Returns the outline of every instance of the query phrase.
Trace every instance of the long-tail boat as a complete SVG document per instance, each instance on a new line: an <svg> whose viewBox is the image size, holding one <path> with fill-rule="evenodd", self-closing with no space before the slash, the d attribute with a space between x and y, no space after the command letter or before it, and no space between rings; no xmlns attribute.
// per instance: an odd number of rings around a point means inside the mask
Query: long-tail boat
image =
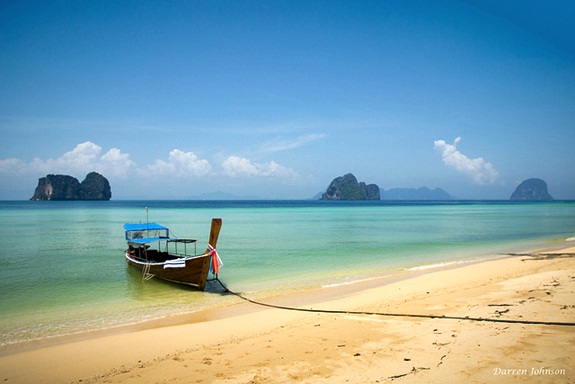
<svg viewBox="0 0 575 384"><path fill-rule="evenodd" d="M217 242L223 219L214 218L211 223L211 227L207 249L201 253L197 253L197 239L171 237L170 231L167 227L153 222L141 224L124 224L125 236L128 246L125 252L125 257L128 263L142 271L144 280L155 277L172 282L189 285L204 291L211 270L213 280L217 280L219 269L223 264L216 251Z"/></svg>

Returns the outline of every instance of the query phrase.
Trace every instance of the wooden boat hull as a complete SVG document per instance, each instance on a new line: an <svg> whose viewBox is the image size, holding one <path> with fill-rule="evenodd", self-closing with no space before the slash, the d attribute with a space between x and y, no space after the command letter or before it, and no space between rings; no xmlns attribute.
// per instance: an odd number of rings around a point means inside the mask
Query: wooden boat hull
<svg viewBox="0 0 575 384"><path fill-rule="evenodd" d="M211 256L210 254L206 254L188 258L185 259L185 266L174 268L165 268L165 263L159 262L146 262L138 259L126 252L126 259L129 265L136 267L143 272L145 276L150 275L168 281L176 283L190 285L204 291L209 272Z"/></svg>
<svg viewBox="0 0 575 384"><path fill-rule="evenodd" d="M155 277L171 282L193 286L203 291L208 278L213 252L215 258L219 259L215 250L222 223L222 218L213 218L211 224L208 247L203 254L196 254L196 239L171 238L167 227L155 223L137 224L124 224L125 234L129 247L124 254L128 263L142 271L144 279ZM194 244L194 252L190 256L186 251L186 244ZM177 248L179 243L184 245L184 253L178 253ZM160 244L165 241L165 250L160 252ZM216 279L218 272L218 264L215 265L214 272ZM171 251L169 245L174 245ZM157 245L151 248L152 243Z"/></svg>

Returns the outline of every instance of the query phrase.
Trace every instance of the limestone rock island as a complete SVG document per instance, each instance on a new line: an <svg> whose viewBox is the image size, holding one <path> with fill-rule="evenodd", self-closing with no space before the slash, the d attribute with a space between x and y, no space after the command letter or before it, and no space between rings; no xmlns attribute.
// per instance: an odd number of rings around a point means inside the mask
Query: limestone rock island
<svg viewBox="0 0 575 384"><path fill-rule="evenodd" d="M79 200L111 200L111 189L109 181L105 177L100 174L96 172L90 172L86 177L80 184L80 191Z"/></svg>
<svg viewBox="0 0 575 384"><path fill-rule="evenodd" d="M347 174L336 178L332 181L327 190L322 196L320 200L380 200L380 188L375 184L370 184L368 185L364 182L358 182L356 178L353 174L349 173Z"/></svg>
<svg viewBox="0 0 575 384"><path fill-rule="evenodd" d="M103 176L96 172L90 172L81 184L75 177L67 175L58 175L50 174L39 179L38 183L33 196L30 200L111 200L111 189L109 181Z"/></svg>
<svg viewBox="0 0 575 384"><path fill-rule="evenodd" d="M510 200L517 201L550 201L554 199L548 192L547 184L544 180L536 178L532 178L521 182L511 196Z"/></svg>

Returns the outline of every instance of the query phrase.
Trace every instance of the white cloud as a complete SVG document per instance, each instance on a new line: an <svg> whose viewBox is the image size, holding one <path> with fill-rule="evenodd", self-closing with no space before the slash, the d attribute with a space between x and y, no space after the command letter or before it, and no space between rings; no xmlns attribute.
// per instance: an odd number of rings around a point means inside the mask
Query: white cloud
<svg viewBox="0 0 575 384"><path fill-rule="evenodd" d="M0 174L20 175L28 172L29 166L21 160L16 158L10 158L6 159L0 159Z"/></svg>
<svg viewBox="0 0 575 384"><path fill-rule="evenodd" d="M55 159L51 159L43 160L39 158L35 158L29 163L13 158L0 160L0 173L17 175L30 174L69 173L67 174L81 174L96 171L106 175L120 176L128 173L135 163L130 160L128 154L122 154L120 150L116 148L111 149L102 156L102 148L94 143L88 141L78 145L72 150Z"/></svg>
<svg viewBox="0 0 575 384"><path fill-rule="evenodd" d="M211 170L211 165L207 160L197 158L199 157L192 152L185 152L178 149L174 149L169 154L168 161L166 161L159 159L154 163L146 168L146 174L159 175L186 176L202 176L208 174Z"/></svg>
<svg viewBox="0 0 575 384"><path fill-rule="evenodd" d="M272 177L290 179L296 178L297 174L294 170L280 165L273 161L266 163L257 163L245 158L241 158L237 156L229 156L222 164L225 174L231 177Z"/></svg>
<svg viewBox="0 0 575 384"><path fill-rule="evenodd" d="M267 143L264 147L264 152L278 152L298 148L307 144L311 142L325 138L327 136L324 134L310 134L301 136L291 140L278 140Z"/></svg>
<svg viewBox="0 0 575 384"><path fill-rule="evenodd" d="M103 167L102 172L108 174L116 176L121 176L127 174L136 164L129 159L129 154L123 154L120 150L116 148L112 148L101 157L101 163Z"/></svg>
<svg viewBox="0 0 575 384"><path fill-rule="evenodd" d="M21 176L32 176L37 177L52 173L57 174L67 174L80 178L89 172L96 171L107 177L128 177L131 173L137 176L182 178L206 176L212 173L212 166L208 160L199 158L194 152L186 152L179 149L172 149L166 158L153 160L148 165L138 166L130 159L130 155L117 148L110 149L106 152L96 144L88 141L77 145L71 150L56 158L43 159L35 158L29 162L14 158L0 159L0 175ZM301 181L299 175L292 169L281 165L274 161L259 163L246 158L235 156L229 156L221 165L223 172L221 176L235 178L252 178L273 179L288 183Z"/></svg>
<svg viewBox="0 0 575 384"><path fill-rule="evenodd" d="M79 177L92 171L96 171L106 176L125 176L132 172L149 175L165 175L178 177L189 176L201 176L210 172L211 166L207 160L200 159L192 152L185 152L175 148L170 152L167 160L158 159L152 164L142 169L138 169L129 154L123 153L117 148L113 148L104 153L101 147L88 141L78 145L70 151L55 159L44 160L39 158L34 158L29 164L17 158L0 159L0 174L20 175L31 174L37 175L54 173L75 175Z"/></svg>
<svg viewBox="0 0 575 384"><path fill-rule="evenodd" d="M436 140L434 143L434 147L442 153L442 159L445 166L453 168L459 172L471 177L474 183L481 185L492 184L498 179L498 172L494 169L492 164L486 161L481 157L471 159L457 150L457 144L461 141L461 137L457 137L453 144L449 144L442 140Z"/></svg>
<svg viewBox="0 0 575 384"><path fill-rule="evenodd" d="M73 150L66 153L64 155L57 159L55 163L62 166L67 166L80 169L87 169L98 163L102 151L101 147L91 142L87 141L76 146Z"/></svg>
<svg viewBox="0 0 575 384"><path fill-rule="evenodd" d="M258 176L258 170L255 164L254 164L248 159L235 156L229 156L222 164L223 171L229 176L234 177L245 176L243 177Z"/></svg>

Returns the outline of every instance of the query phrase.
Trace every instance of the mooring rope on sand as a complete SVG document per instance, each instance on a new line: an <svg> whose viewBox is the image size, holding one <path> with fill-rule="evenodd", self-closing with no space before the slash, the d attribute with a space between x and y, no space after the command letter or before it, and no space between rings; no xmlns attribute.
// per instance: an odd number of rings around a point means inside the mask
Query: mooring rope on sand
<svg viewBox="0 0 575 384"><path fill-rule="evenodd" d="M506 323L518 324L537 325L564 326L575 326L575 322L542 321L532 320L524 320L502 319L462 316L436 315L381 312L361 311L337 310L302 308L278 305L266 303L254 300L239 293L233 291L226 287L218 278L214 279L224 288L226 293L232 294L250 303L266 307L285 310L316 313L339 314L366 315L393 317L422 318L453 320L474 321L483 322Z"/></svg>

